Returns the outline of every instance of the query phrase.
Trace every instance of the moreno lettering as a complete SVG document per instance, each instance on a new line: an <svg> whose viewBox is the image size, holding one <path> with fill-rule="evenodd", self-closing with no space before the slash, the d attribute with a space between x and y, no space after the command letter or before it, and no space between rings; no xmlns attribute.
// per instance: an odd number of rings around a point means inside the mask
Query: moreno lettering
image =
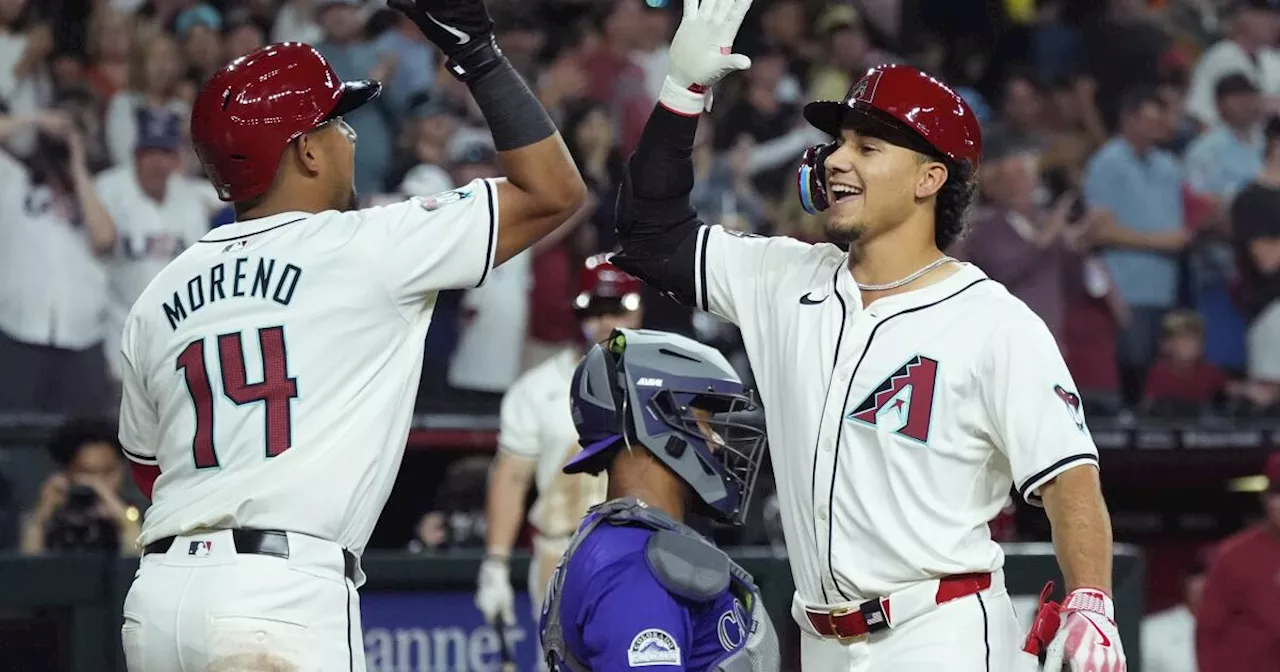
<svg viewBox="0 0 1280 672"><path fill-rule="evenodd" d="M170 328L174 329L191 314L217 302L242 297L270 300L285 306L290 304L303 271L295 265L278 261L274 259L241 257L212 266L207 272L190 278L184 287L175 290L170 300L161 304Z"/></svg>

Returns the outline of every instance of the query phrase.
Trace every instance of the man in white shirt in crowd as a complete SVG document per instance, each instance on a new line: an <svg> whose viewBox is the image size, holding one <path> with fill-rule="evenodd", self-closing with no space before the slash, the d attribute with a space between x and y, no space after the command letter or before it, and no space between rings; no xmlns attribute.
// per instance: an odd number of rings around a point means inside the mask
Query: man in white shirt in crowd
<svg viewBox="0 0 1280 672"><path fill-rule="evenodd" d="M139 110L137 138L133 162L116 166L99 174L94 187L116 226L116 242L108 263L109 291L105 348L109 368L114 380L120 380L120 337L126 317L133 303L159 271L208 231L212 214L222 208L215 191L207 181L182 175L182 117L170 111Z"/></svg>
<svg viewBox="0 0 1280 672"><path fill-rule="evenodd" d="M106 299L106 276L101 257L111 251L116 235L112 220L96 195L85 159L85 144L82 132L61 110L47 110L36 116L0 116L0 144L22 131L37 130L36 151L25 162L0 150L0 371L4 371L4 385L0 385L0 412L94 413L105 411L108 400L102 345Z"/></svg>
<svg viewBox="0 0 1280 672"><path fill-rule="evenodd" d="M1198 553L1187 570L1183 585L1183 601L1171 608L1149 615L1143 619L1141 627L1142 662L1144 672L1197 672L1195 645L1195 614L1201 600L1205 577L1205 571L1213 548L1205 548Z"/></svg>
<svg viewBox="0 0 1280 672"><path fill-rule="evenodd" d="M1219 80L1230 73L1242 72L1256 85L1263 95L1269 110L1273 113L1280 112L1280 52L1275 46L1277 35L1280 31L1280 0L1235 0L1229 9L1227 35L1203 53L1193 69L1186 104L1186 113L1207 128L1214 126L1220 119L1215 100L1215 88Z"/></svg>

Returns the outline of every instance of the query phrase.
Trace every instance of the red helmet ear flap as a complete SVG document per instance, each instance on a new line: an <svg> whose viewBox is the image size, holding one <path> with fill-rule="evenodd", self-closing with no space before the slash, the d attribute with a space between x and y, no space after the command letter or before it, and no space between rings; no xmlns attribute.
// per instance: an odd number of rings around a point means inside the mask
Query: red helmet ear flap
<svg viewBox="0 0 1280 672"><path fill-rule="evenodd" d="M798 193L802 206L806 212L812 215L827 209L830 203L826 183L825 161L838 146L838 141L824 144L812 146L805 151L797 171L797 183Z"/></svg>

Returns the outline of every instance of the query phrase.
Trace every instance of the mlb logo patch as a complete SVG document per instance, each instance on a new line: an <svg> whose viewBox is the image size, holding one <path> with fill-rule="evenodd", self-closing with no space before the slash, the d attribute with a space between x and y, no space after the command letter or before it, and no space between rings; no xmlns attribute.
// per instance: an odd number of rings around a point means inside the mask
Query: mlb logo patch
<svg viewBox="0 0 1280 672"><path fill-rule="evenodd" d="M206 540L200 541L191 541L189 544L188 555L195 557L207 557L211 552L213 542Z"/></svg>
<svg viewBox="0 0 1280 672"><path fill-rule="evenodd" d="M629 645L627 654L629 666L634 667L669 665L681 666L681 652L673 637L662 629L652 628L641 631L635 636Z"/></svg>
<svg viewBox="0 0 1280 672"><path fill-rule="evenodd" d="M442 193L432 197L420 198L417 199L421 207L428 211L434 211L446 205L463 201L472 197L474 192L468 188L462 188Z"/></svg>
<svg viewBox="0 0 1280 672"><path fill-rule="evenodd" d="M232 243L223 248L223 253L229 253L239 251L245 249L247 246L247 241L241 240Z"/></svg>

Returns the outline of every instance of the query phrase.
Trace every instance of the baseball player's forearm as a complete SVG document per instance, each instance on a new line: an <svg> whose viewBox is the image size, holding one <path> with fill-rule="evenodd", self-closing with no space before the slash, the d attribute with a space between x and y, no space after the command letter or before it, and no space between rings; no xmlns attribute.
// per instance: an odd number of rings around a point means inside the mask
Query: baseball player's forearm
<svg viewBox="0 0 1280 672"><path fill-rule="evenodd" d="M498 451L489 478L486 496L486 515L487 519L486 548L489 555L505 558L509 557L524 519L524 504L536 464L533 460Z"/></svg>
<svg viewBox="0 0 1280 672"><path fill-rule="evenodd" d="M99 254L107 254L113 249L117 234L113 220L99 198L87 167L73 164L71 172L75 193L93 249Z"/></svg>
<svg viewBox="0 0 1280 672"><path fill-rule="evenodd" d="M1070 468L1041 488L1042 502L1051 523L1054 547L1068 591L1090 586L1108 593L1112 591L1112 564L1113 542L1109 515L1101 491L1097 468L1091 465Z"/></svg>

